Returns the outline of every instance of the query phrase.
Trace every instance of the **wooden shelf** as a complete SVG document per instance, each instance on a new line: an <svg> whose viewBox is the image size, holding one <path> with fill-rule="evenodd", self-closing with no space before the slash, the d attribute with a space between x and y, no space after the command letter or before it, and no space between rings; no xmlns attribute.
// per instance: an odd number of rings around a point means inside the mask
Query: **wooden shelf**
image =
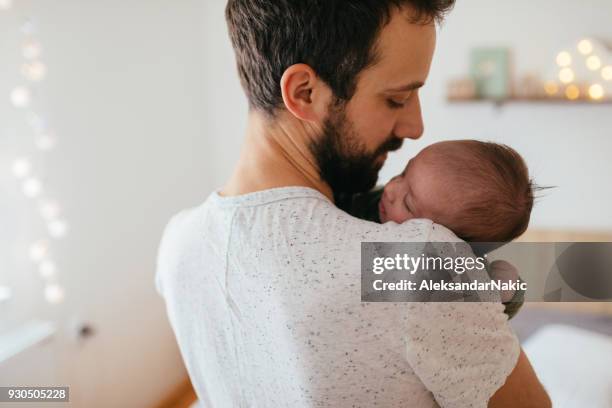
<svg viewBox="0 0 612 408"><path fill-rule="evenodd" d="M487 103L491 103L500 106L505 104L516 103L539 104L573 105L590 105L594 106L603 105L612 105L612 99L609 98L597 101L586 99L569 100L560 98L545 98L547 97L537 98L511 97L502 99L482 98L456 98L448 97L447 102L454 104L464 104Z"/></svg>

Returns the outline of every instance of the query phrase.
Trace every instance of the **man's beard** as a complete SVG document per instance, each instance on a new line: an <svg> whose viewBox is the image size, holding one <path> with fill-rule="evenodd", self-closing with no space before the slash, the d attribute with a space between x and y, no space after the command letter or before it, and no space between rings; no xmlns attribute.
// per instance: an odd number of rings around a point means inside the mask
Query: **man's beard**
<svg viewBox="0 0 612 408"><path fill-rule="evenodd" d="M323 133L319 139L311 144L310 148L319 167L321 177L330 187L334 194L367 192L374 187L378 179L378 174L384 163L379 157L388 152L398 150L402 145L403 140L393 135L373 152L368 152L364 144L346 117L345 103L337 100L330 105L329 114L324 124Z"/></svg>

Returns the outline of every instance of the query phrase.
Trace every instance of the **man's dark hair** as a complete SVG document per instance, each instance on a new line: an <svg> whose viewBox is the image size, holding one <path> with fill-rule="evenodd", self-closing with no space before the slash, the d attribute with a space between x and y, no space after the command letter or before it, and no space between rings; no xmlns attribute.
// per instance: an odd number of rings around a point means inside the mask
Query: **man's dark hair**
<svg viewBox="0 0 612 408"><path fill-rule="evenodd" d="M411 22L426 24L441 20L446 12L453 6L455 0L229 0L226 9L226 16L230 37L235 51L239 75L251 109L260 110L273 118L276 108L282 105L280 81L285 70L293 64L302 63L309 65L331 89L336 97L342 100L350 100L355 92L358 73L377 62L376 40L383 27L389 22L393 8L411 6Z"/></svg>

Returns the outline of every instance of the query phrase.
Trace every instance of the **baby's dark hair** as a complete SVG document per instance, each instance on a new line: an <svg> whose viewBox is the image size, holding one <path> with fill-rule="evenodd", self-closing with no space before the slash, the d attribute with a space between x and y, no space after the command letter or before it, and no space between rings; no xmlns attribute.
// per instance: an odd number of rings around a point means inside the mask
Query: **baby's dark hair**
<svg viewBox="0 0 612 408"><path fill-rule="evenodd" d="M523 158L513 149L507 145L471 140L443 143L447 145L445 149L445 166L451 166L451 177L455 185L465 185L464 190L457 201L458 216L447 225L459 237L468 242L508 242L522 235L528 226L533 205L535 187Z"/></svg>

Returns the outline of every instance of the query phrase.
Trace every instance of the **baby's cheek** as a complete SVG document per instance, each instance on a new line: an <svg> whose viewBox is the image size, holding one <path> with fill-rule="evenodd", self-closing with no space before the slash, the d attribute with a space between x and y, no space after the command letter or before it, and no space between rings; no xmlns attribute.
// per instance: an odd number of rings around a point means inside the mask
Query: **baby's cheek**
<svg viewBox="0 0 612 408"><path fill-rule="evenodd" d="M400 224L414 218L409 212L401 209L394 209L389 215L388 213L389 220L393 221L399 224Z"/></svg>

